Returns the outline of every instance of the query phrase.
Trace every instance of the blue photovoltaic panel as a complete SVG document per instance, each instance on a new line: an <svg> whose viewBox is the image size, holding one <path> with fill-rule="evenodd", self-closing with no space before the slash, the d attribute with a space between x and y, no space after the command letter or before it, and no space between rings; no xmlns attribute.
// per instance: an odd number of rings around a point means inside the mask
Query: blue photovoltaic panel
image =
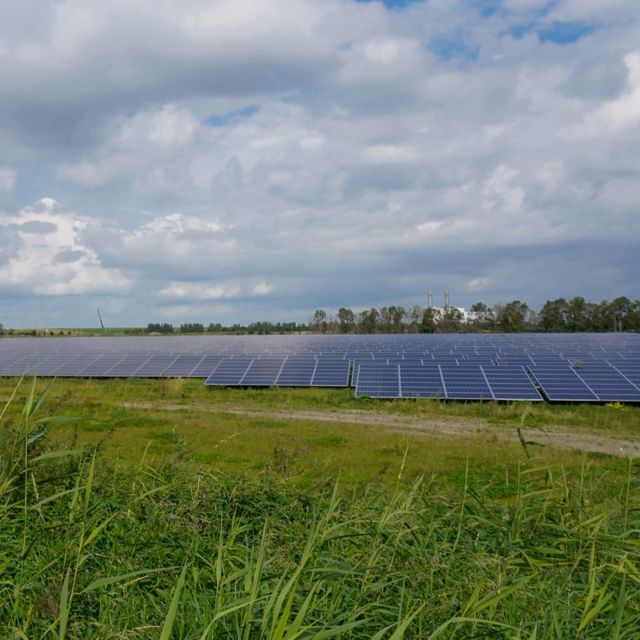
<svg viewBox="0 0 640 640"><path fill-rule="evenodd" d="M577 365L573 367L574 371L588 386L596 395L599 399L606 402L614 401L640 402L640 390L627 379L624 375L617 371L606 362L597 361Z"/></svg>
<svg viewBox="0 0 640 640"><path fill-rule="evenodd" d="M507 366L489 367L482 367L485 376L495 399L500 400L514 400L541 401L542 399L534 384L522 366Z"/></svg>
<svg viewBox="0 0 640 640"><path fill-rule="evenodd" d="M311 386L326 387L348 387L349 379L350 361L322 356L319 356L312 380Z"/></svg>
<svg viewBox="0 0 640 640"><path fill-rule="evenodd" d="M212 374L222 361L224 357L217 355L205 355L191 372L190 377L201 378L207 378Z"/></svg>
<svg viewBox="0 0 640 640"><path fill-rule="evenodd" d="M531 357L525 354L501 354L494 360L493 360L496 365L501 366L510 367L526 366L533 365L534 363L531 358Z"/></svg>
<svg viewBox="0 0 640 640"><path fill-rule="evenodd" d="M27 356L28 357L22 357L16 358L2 367L2 375L6 376L19 375L26 373L29 366L32 362L31 358Z"/></svg>
<svg viewBox="0 0 640 640"><path fill-rule="evenodd" d="M34 375L45 376L52 376L54 371L71 359L70 354L55 354L44 357L41 359L35 358L28 366L27 373Z"/></svg>
<svg viewBox="0 0 640 640"><path fill-rule="evenodd" d="M116 353L114 354L110 354L104 355L90 364L84 369L80 370L79 375L86 377L104 377L107 371L125 358L125 355L121 353Z"/></svg>
<svg viewBox="0 0 640 640"><path fill-rule="evenodd" d="M274 385L283 366L285 358L281 357L277 358L266 357L264 358L256 359L252 362L241 381L241 384L245 386L270 386Z"/></svg>
<svg viewBox="0 0 640 640"><path fill-rule="evenodd" d="M201 354L196 355L188 354L178 355L172 363L167 368L167 377L176 378L190 377L195 368L198 366L205 356ZM212 372L210 370L207 376Z"/></svg>
<svg viewBox="0 0 640 640"><path fill-rule="evenodd" d="M317 363L317 358L306 356L291 356L286 359L275 384L281 386L310 386Z"/></svg>
<svg viewBox="0 0 640 640"><path fill-rule="evenodd" d="M176 356L172 354L168 355L162 354L157 354L152 356L130 375L134 377L168 377L167 371L169 367L176 358Z"/></svg>
<svg viewBox="0 0 640 640"><path fill-rule="evenodd" d="M206 380L205 384L209 385L228 386L238 386L243 384L242 381L254 358L251 358L241 356L236 358L227 358L222 360Z"/></svg>
<svg viewBox="0 0 640 640"><path fill-rule="evenodd" d="M637 387L640 388L640 359L633 361L628 360L615 362L614 367L619 372L628 380Z"/></svg>
<svg viewBox="0 0 640 640"><path fill-rule="evenodd" d="M104 373L104 377L131 377L137 369L150 359L151 355L147 353L131 353Z"/></svg>
<svg viewBox="0 0 640 640"><path fill-rule="evenodd" d="M462 366L441 365L440 368L442 373L447 399L490 400L494 398L486 380L480 365Z"/></svg>
<svg viewBox="0 0 640 640"><path fill-rule="evenodd" d="M423 365L413 364L400 364L400 377L401 397L406 398L439 398L444 399L446 396L439 367L434 364Z"/></svg>
<svg viewBox="0 0 640 640"><path fill-rule="evenodd" d="M599 399L576 374L566 362L563 366L535 366L529 367L529 370L535 378L546 397L550 400L561 401L596 401Z"/></svg>
<svg viewBox="0 0 640 640"><path fill-rule="evenodd" d="M51 375L63 377L72 377L81 375L81 372L98 359L98 354L83 354L81 355L77 355L66 362L53 371Z"/></svg>
<svg viewBox="0 0 640 640"><path fill-rule="evenodd" d="M400 385L399 366L380 363L362 363L358 366L357 373L357 380L355 394L358 397L365 396L375 398L386 398L391 399L400 397Z"/></svg>
<svg viewBox="0 0 640 640"><path fill-rule="evenodd" d="M221 378L226 368L231 380L219 384L310 386L344 386L349 383L350 361L357 373L358 365L375 362L384 367L400 366L398 394L402 397L434 397L470 399L536 400L536 386L545 388L547 399L562 401L575 400L640 402L640 334L502 334L230 336L97 337L87 338L4 338L0 340L0 375L20 375L105 377L124 376L147 377L210 377L223 360L235 360L218 372ZM436 374L438 365L447 372L444 385ZM252 368L242 371L244 363L254 361ZM483 374L484 382L478 377L478 370ZM430 363L431 370L421 369ZM539 377L532 379L531 370ZM236 375L239 367L243 377Z"/></svg>

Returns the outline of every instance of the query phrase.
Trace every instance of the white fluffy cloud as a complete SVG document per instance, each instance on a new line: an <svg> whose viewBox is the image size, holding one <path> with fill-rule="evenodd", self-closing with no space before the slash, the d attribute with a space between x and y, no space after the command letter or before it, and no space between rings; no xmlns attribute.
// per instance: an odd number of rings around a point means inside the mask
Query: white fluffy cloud
<svg viewBox="0 0 640 640"><path fill-rule="evenodd" d="M16 291L24 295L31 292L37 295L52 296L104 293L120 293L128 291L129 283L117 269L107 269L102 266L95 251L83 244L80 237L90 221L59 210L55 201L46 197L32 207L25 208L16 215L0 215L0 222L12 241L2 254L0 265L0 279L2 290Z"/></svg>
<svg viewBox="0 0 640 640"><path fill-rule="evenodd" d="M31 2L3 2L0 19L0 205L5 211L0 239L0 274L6 291L22 291L12 322L21 323L20 308L33 317L39 296L76 296L77 309L61 304L58 315L72 314L91 321L96 300L126 322L146 322L153 316L203 320L304 319L312 308L421 303L426 289L458 291L457 303L469 305L481 295L489 304L513 296L535 305L558 295L600 298L624 294L638 298L637 268L640 119L640 20L634 0L612 2L505 0L491 12L469 2L424 2L390 10L379 2L280 0L265 3L251 0L168 0ZM63 203L38 202L45 195Z"/></svg>

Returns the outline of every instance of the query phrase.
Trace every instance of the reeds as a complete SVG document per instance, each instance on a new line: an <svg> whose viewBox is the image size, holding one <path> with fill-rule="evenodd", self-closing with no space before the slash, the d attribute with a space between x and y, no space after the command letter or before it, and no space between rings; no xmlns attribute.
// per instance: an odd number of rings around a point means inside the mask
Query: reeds
<svg viewBox="0 0 640 640"><path fill-rule="evenodd" d="M626 479L604 503L592 491L593 473L586 463L578 479L571 478L561 466L541 465L532 456L509 481L509 494L496 498L489 487L473 485L469 468L458 491L442 492L432 480L418 480L410 488L387 491L370 488L296 489L267 475L261 480L194 475L178 462L157 469L143 457L135 471L116 470L95 451L70 446L56 451L47 448L47 434L62 418L38 418L47 394L36 395L34 386L28 397L20 428L1 428L0 517L0 638L159 638L204 639L223 638L285 640L304 639L497 638L531 640L570 638L632 639L640 637L640 527L637 471L630 461Z"/></svg>

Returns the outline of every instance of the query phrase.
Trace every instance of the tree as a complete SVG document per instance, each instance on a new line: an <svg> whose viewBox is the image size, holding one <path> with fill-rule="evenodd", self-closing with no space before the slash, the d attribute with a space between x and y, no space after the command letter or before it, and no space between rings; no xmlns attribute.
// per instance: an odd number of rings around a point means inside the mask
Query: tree
<svg viewBox="0 0 640 640"><path fill-rule="evenodd" d="M149 323L146 330L149 333L173 333L174 329L172 325L168 323Z"/></svg>
<svg viewBox="0 0 640 640"><path fill-rule="evenodd" d="M626 322L625 329L628 331L633 331L637 332L640 331L640 300L636 300L631 303L629 311L626 318Z"/></svg>
<svg viewBox="0 0 640 640"><path fill-rule="evenodd" d="M495 320L492 310L483 302L477 302L472 305L470 309L471 315L471 325L473 329L480 331L485 331L490 329L493 327Z"/></svg>
<svg viewBox="0 0 640 640"><path fill-rule="evenodd" d="M317 332L326 333L327 329L327 312L321 309L317 309L314 313L310 322L310 329Z"/></svg>
<svg viewBox="0 0 640 640"><path fill-rule="evenodd" d="M391 328L394 333L401 333L403 330L403 320L407 314L406 309L402 306L389 306L389 312L391 320Z"/></svg>
<svg viewBox="0 0 640 640"><path fill-rule="evenodd" d="M363 311L358 314L358 327L360 332L365 333L376 333L378 326L378 320L379 314L377 308L372 308L368 311Z"/></svg>
<svg viewBox="0 0 640 640"><path fill-rule="evenodd" d="M424 310L422 315L420 331L422 333L435 333L437 326L437 322L439 318L439 313L435 308L429 307Z"/></svg>
<svg viewBox="0 0 640 640"><path fill-rule="evenodd" d="M632 310L632 302L625 296L621 296L614 299L609 305L613 321L613 331L622 331L626 329L626 319Z"/></svg>
<svg viewBox="0 0 640 640"><path fill-rule="evenodd" d="M461 311L454 307L446 307L440 318L439 327L440 331L446 333L451 333L458 332L461 330L464 317Z"/></svg>
<svg viewBox="0 0 640 640"><path fill-rule="evenodd" d="M204 333L205 329L202 323L184 323L180 325L180 333Z"/></svg>
<svg viewBox="0 0 640 640"><path fill-rule="evenodd" d="M341 333L350 333L355 330L356 322L355 315L353 311L349 309L343 307L338 310L339 329Z"/></svg>
<svg viewBox="0 0 640 640"><path fill-rule="evenodd" d="M504 305L497 305L496 314L497 327L504 332L522 332L526 330L526 321L528 309L528 305L518 300L514 300Z"/></svg>
<svg viewBox="0 0 640 640"><path fill-rule="evenodd" d="M421 320L423 311L421 307L415 304L408 313L409 324L407 328L410 333L416 333L420 332Z"/></svg>
<svg viewBox="0 0 640 640"><path fill-rule="evenodd" d="M571 299L567 304L567 316L566 329L571 332L583 332L592 330L592 305L588 304L583 297L578 296Z"/></svg>
<svg viewBox="0 0 640 640"><path fill-rule="evenodd" d="M567 318L569 313L567 301L563 298L558 299L546 302L540 311L538 317L538 329L544 332L563 332L567 330Z"/></svg>
<svg viewBox="0 0 640 640"><path fill-rule="evenodd" d="M385 306L380 308L379 312L378 321L378 327L380 331L386 333L390 333L392 329L392 318L390 308Z"/></svg>

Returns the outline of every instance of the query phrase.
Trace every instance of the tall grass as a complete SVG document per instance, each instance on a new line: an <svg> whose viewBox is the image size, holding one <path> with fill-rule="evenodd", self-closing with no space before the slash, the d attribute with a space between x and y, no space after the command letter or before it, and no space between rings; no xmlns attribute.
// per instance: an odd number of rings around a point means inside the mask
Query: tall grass
<svg viewBox="0 0 640 640"><path fill-rule="evenodd" d="M341 488L332 480L302 492L271 474L252 480L191 473L180 461L154 468L145 455L134 470L117 470L96 449L78 449L72 440L64 449L50 450L47 436L62 418L39 418L47 392L36 394L34 385L28 395L20 424L0 427L0 638L178 638L303 639L497 638L530 640L569 638L638 638L640 626L640 527L637 471L630 462L627 476L605 504L597 500L591 468L586 463L576 481L560 467L541 466L533 456L509 480L509 494L496 499L490 488L469 482L474 469L466 469L459 492L443 494L429 478L388 491L367 487Z"/></svg>

